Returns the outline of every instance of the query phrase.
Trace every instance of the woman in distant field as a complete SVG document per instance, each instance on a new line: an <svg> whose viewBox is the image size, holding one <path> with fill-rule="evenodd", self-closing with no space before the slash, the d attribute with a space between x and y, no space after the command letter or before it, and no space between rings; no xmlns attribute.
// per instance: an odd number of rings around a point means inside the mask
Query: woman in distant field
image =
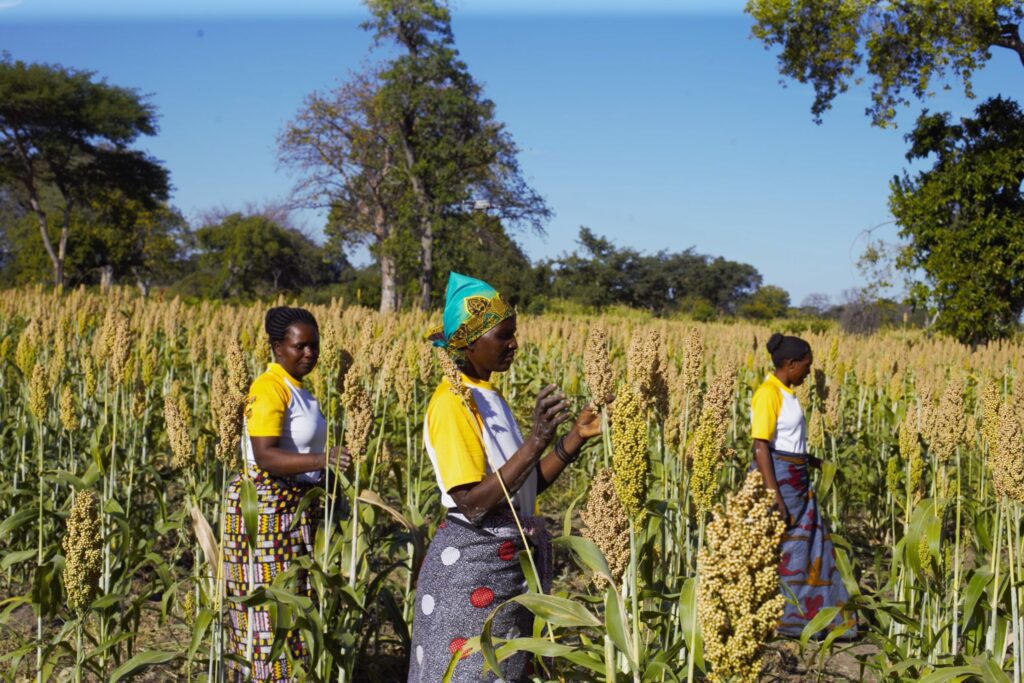
<svg viewBox="0 0 1024 683"><path fill-rule="evenodd" d="M570 430L550 447L559 425L570 419L565 397L552 383L542 388L536 401L530 434L524 439L508 405L491 380L492 374L509 370L518 347L515 311L492 287L479 280L451 272L447 288L443 327L430 338L446 350L458 368L440 382L425 413L424 439L447 513L431 542L418 578L409 683L438 683L454 657L459 657L451 680L460 683L503 680L509 683L527 680L531 655L521 651L502 661L502 672L482 676L483 655L463 653L465 641L481 634L484 620L496 606L526 591L525 576L518 559L524 545L513 515L522 523L544 590L549 587L551 550L543 518L535 516L535 500L579 455L585 441L601 433L600 415L588 407L582 411ZM492 621L493 635L501 638L530 637L533 615L519 604L505 606ZM454 381L468 389L468 399L458 394ZM506 499L502 483L510 495L515 511Z"/></svg>
<svg viewBox="0 0 1024 683"><path fill-rule="evenodd" d="M309 508L299 514L297 505L307 491L318 483L326 466L347 468L350 455L339 447L325 453L327 424L316 400L301 382L315 367L319 356L319 331L313 314L301 308L278 307L268 310L264 323L274 360L250 387L245 414L245 432L242 439L249 479L254 483L258 502L257 536L253 541L253 558L240 504L242 475L229 484L224 541L227 595L241 597L258 587L270 585L278 574L286 571L294 560L311 553L316 519ZM226 664L234 680L282 682L296 680L296 672L288 657L301 661L308 658L305 644L298 633L289 633L286 651L273 660L269 659L275 636L267 608L255 607L249 612L245 606L230 602L228 637L230 652L250 663L247 667L229 659ZM310 591L306 575L298 575L298 590L308 595Z"/></svg>
<svg viewBox="0 0 1024 683"><path fill-rule="evenodd" d="M849 597L835 564L835 551L810 482L808 466L820 468L821 461L807 453L805 415L792 388L802 384L809 375L813 357L810 345L802 339L775 333L766 344L775 368L754 394L752 402L752 433L754 448L754 465L761 473L767 488L774 493L776 508L787 526L782 540L779 573L787 603L777 631L783 635L799 636L807 623L822 609L835 606L842 607ZM841 611L827 628L848 627L845 637L855 635L855 620Z"/></svg>

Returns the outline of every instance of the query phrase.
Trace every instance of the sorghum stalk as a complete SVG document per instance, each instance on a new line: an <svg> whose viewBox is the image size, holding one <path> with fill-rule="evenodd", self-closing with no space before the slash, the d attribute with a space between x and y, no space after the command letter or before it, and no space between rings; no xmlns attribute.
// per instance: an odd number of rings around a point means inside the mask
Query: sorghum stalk
<svg viewBox="0 0 1024 683"><path fill-rule="evenodd" d="M369 443L373 422L373 407L360 380L357 378L348 382L342 401L346 409L345 441L352 458L355 471L352 505L352 547L349 582L350 586L355 585L358 555L358 537L359 529L358 500L362 468Z"/></svg>
<svg viewBox="0 0 1024 683"><path fill-rule="evenodd" d="M29 390L29 409L34 419L36 430L38 511L37 520L37 567L43 567L44 485L44 453L43 442L45 435L45 422L48 404L48 394L46 373L42 363L36 362L33 368ZM40 608L37 615L37 646L36 651L37 681L42 682L42 609Z"/></svg>

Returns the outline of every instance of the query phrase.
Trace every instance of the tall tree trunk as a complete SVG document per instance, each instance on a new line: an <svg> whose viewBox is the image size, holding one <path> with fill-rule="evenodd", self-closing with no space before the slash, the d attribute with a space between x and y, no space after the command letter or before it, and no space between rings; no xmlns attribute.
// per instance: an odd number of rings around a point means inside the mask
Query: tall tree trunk
<svg viewBox="0 0 1024 683"><path fill-rule="evenodd" d="M136 267L134 266L131 268L136 280L136 284L140 291L141 296L144 298L148 297L150 286L149 282L143 277L143 273Z"/></svg>
<svg viewBox="0 0 1024 683"><path fill-rule="evenodd" d="M394 256L385 252L380 255L379 260L381 272L381 297L379 311L381 313L389 313L394 312L398 309L397 274L397 267Z"/></svg>
<svg viewBox="0 0 1024 683"><path fill-rule="evenodd" d="M426 311L430 309L431 303L433 268L433 226L428 214L421 219L420 251L420 258L421 264L419 277L420 293L420 310Z"/></svg>
<svg viewBox="0 0 1024 683"><path fill-rule="evenodd" d="M433 268L433 228L429 196L421 178L414 170L416 161L415 153L409 143L408 134L412 124L408 121L405 128L398 137L401 144L413 192L417 198L419 206L420 252L420 272L418 277L420 292L419 308L424 311L429 310L431 303Z"/></svg>
<svg viewBox="0 0 1024 683"><path fill-rule="evenodd" d="M107 292L113 287L114 273L113 267L109 265L105 265L100 268L100 284L102 292Z"/></svg>
<svg viewBox="0 0 1024 683"><path fill-rule="evenodd" d="M64 249L63 247L66 242L66 234L62 236L62 246L60 256L51 241L48 230L48 223L47 216L34 192L30 189L29 195L29 200L32 211L36 215L39 228L44 247L52 263L54 270L54 286L61 287L64 283L63 268L64 262L63 255Z"/></svg>

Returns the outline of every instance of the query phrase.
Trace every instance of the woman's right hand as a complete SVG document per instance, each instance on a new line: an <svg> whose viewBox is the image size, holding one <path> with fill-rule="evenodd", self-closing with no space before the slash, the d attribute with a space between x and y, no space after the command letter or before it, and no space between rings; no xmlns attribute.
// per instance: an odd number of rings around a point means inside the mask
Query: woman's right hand
<svg viewBox="0 0 1024 683"><path fill-rule="evenodd" d="M531 437L541 442L542 447L546 447L553 439L557 431L558 426L570 419L566 397L554 384L550 384L541 389L535 404Z"/></svg>
<svg viewBox="0 0 1024 683"><path fill-rule="evenodd" d="M328 450L326 459L327 461L327 467L333 470L346 470L351 463L351 456L347 448L340 446L334 446Z"/></svg>
<svg viewBox="0 0 1024 683"><path fill-rule="evenodd" d="M774 505L781 518L784 523L788 524L788 514L784 500L780 493L776 490L775 495L775 500Z"/></svg>

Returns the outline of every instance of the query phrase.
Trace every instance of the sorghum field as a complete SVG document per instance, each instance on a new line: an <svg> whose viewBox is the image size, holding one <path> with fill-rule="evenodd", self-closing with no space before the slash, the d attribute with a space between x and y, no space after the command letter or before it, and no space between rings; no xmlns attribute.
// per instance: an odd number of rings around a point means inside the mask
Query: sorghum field
<svg viewBox="0 0 1024 683"><path fill-rule="evenodd" d="M855 338L824 330L797 330L815 349L814 372L798 393L807 413L812 451L827 461L815 485L829 515L842 573L860 617L858 641L772 642L771 629L781 607L776 570L780 524L771 513L757 474L748 479L750 395L769 370L763 343L772 330L745 324L698 324L625 316L521 316L519 359L498 382L525 426L540 386L555 381L581 406L593 396L617 395L606 415L610 428L541 500L555 534L557 579L553 595L526 594L522 600L538 617L533 637L471 640L494 663L515 648L546 656L539 681L751 681L783 651L809 664L800 679L835 680L834 662L844 658L844 679L930 681L1019 680L1024 647L1022 509L1024 498L1024 382L1017 379L1022 348L1011 343L972 350L913 330ZM270 359L261 324L268 303L246 307L141 299L126 290L106 294L20 290L0 293L0 675L6 680L217 679L224 657L219 545L224 484L239 471L240 413L248 383ZM440 519L436 482L421 443L422 413L442 370L421 337L431 321L417 312L385 317L365 308L339 305L310 307L320 322L323 355L311 381L331 427L330 443L346 443L356 457L350 472L333 474L304 501L326 510L309 566L315 594L312 600L293 591L294 574L245 598L245 604L270 603L278 633L302 629L313 653L310 680L402 681L414 605L415 568ZM810 621L815 629L835 615L824 609Z"/></svg>

